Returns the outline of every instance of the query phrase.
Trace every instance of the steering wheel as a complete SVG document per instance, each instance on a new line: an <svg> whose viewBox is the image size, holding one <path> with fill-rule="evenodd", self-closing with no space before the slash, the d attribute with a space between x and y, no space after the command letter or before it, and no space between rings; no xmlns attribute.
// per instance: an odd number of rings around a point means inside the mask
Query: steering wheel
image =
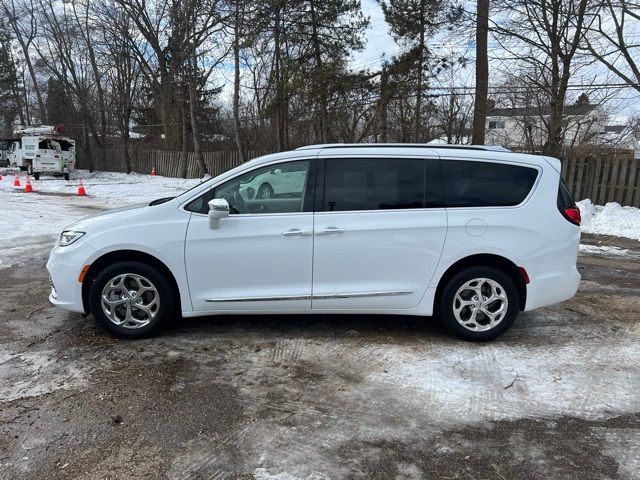
<svg viewBox="0 0 640 480"><path fill-rule="evenodd" d="M233 192L233 198L234 202L233 202L238 214L241 214L250 213L248 206L244 199L240 193L238 189Z"/></svg>

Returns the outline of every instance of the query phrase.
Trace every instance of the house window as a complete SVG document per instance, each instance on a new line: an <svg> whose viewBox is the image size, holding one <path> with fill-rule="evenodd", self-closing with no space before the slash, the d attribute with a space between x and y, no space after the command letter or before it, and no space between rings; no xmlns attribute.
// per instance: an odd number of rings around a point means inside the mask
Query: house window
<svg viewBox="0 0 640 480"><path fill-rule="evenodd" d="M505 122L503 121L489 121L489 129L504 129L505 127Z"/></svg>

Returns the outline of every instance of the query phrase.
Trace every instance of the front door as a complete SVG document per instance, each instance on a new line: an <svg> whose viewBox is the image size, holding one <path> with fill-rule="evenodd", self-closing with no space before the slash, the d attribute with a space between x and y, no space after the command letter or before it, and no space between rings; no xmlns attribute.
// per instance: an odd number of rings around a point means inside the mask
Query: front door
<svg viewBox="0 0 640 480"><path fill-rule="evenodd" d="M371 158L328 158L320 161L324 166L317 192L319 199L315 221L313 284L313 309L324 310L347 309L364 310L407 309L417 306L423 296L436 268L443 248L447 226L446 212L440 201L439 161L436 157L431 159L399 157Z"/></svg>
<svg viewBox="0 0 640 480"><path fill-rule="evenodd" d="M274 310L308 310L311 304L312 260L313 251L312 170L313 160L282 163L282 168L295 168L304 172L288 194L275 194L267 198L259 198L252 189L253 182L273 170L274 166L258 168L228 180L191 202L185 209L192 212L186 236L185 260L192 304L195 311ZM207 214L207 202L213 198L225 198L230 206L230 216L221 220L218 229L210 229Z"/></svg>

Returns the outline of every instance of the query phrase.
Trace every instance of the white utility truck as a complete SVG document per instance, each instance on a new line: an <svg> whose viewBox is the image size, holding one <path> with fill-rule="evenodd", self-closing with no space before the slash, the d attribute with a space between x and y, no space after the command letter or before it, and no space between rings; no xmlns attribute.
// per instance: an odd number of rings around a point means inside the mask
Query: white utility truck
<svg viewBox="0 0 640 480"><path fill-rule="evenodd" d="M41 174L63 175L65 180L69 180L69 173L75 169L76 156L75 141L68 137L62 135L65 129L61 126L42 126L38 127L26 127L18 129L13 132L16 137L11 145L7 159L9 167L17 167L32 174L37 181Z"/></svg>

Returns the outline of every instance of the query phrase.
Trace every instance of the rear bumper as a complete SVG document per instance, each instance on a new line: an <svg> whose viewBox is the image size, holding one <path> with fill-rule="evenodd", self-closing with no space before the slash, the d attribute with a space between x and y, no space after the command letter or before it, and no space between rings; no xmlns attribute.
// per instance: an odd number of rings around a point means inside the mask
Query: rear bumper
<svg viewBox="0 0 640 480"><path fill-rule="evenodd" d="M548 276L537 278L531 281L527 286L527 298L524 310L528 311L567 300L575 296L578 289L581 277L576 268L573 267L565 272L557 273Z"/></svg>

